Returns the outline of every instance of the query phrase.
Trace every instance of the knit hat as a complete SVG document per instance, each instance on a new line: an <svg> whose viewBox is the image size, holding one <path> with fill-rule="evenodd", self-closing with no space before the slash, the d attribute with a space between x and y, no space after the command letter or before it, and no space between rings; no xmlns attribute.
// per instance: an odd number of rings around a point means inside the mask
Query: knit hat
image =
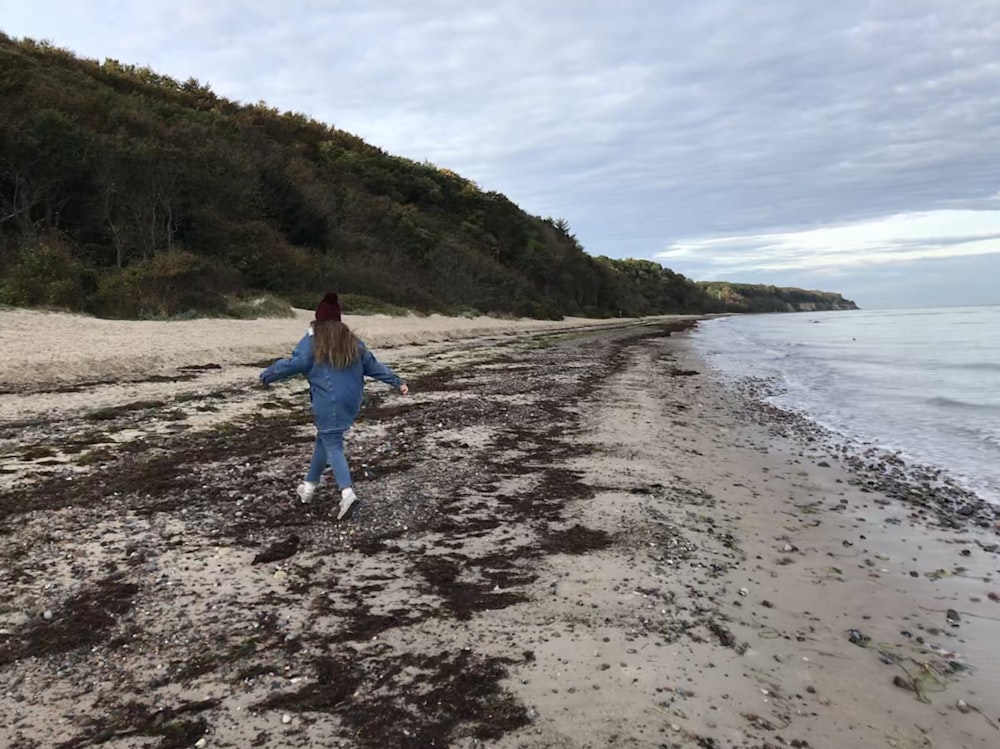
<svg viewBox="0 0 1000 749"><path fill-rule="evenodd" d="M316 309L315 318L316 321L341 321L341 307L338 301L338 297L337 293L327 292Z"/></svg>

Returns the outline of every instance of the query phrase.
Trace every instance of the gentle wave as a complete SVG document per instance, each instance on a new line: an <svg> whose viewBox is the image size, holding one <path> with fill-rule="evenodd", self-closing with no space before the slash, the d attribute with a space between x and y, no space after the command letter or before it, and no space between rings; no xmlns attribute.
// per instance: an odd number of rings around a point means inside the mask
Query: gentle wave
<svg viewBox="0 0 1000 749"><path fill-rule="evenodd" d="M993 403L974 403L943 396L936 396L925 399L924 403L939 407L953 409L990 410L1000 410L1000 405Z"/></svg>
<svg viewBox="0 0 1000 749"><path fill-rule="evenodd" d="M959 434L972 439L981 445L991 450L1000 449L1000 429L979 428L962 425L956 425L953 430Z"/></svg>

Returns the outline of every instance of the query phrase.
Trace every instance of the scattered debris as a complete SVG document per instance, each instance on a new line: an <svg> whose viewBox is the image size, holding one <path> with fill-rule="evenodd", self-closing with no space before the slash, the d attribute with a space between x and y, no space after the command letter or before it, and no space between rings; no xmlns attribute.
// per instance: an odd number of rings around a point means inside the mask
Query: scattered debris
<svg viewBox="0 0 1000 749"><path fill-rule="evenodd" d="M851 643L865 648L871 642L871 638L857 629L849 629L847 633L848 639Z"/></svg>
<svg viewBox="0 0 1000 749"><path fill-rule="evenodd" d="M251 563L252 565L281 561L292 556L299 550L300 544L300 538L296 535L292 535L285 539L274 543L258 554L254 557Z"/></svg>

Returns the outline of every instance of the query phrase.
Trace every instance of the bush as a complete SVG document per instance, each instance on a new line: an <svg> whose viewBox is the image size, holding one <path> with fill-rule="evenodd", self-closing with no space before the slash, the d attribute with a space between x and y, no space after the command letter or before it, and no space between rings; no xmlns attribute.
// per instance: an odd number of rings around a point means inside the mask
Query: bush
<svg viewBox="0 0 1000 749"><path fill-rule="evenodd" d="M68 245L57 237L46 237L22 246L15 256L13 264L5 269L4 278L0 283L0 302L15 306L28 307L37 306L79 311L86 308L89 296L95 291L97 284L97 274L74 258Z"/></svg>
<svg viewBox="0 0 1000 749"><path fill-rule="evenodd" d="M241 273L245 282L249 287L271 292L283 293L310 285L320 270L319 260L307 249L290 245L277 231L260 221L255 221L232 227L223 238L228 248L225 257L231 265Z"/></svg>
<svg viewBox="0 0 1000 749"><path fill-rule="evenodd" d="M167 318L190 313L225 315L227 307L226 297L239 291L241 285L239 272L185 251L172 251L157 255L150 259L110 273L101 279L97 296L96 312L111 317L136 318Z"/></svg>
<svg viewBox="0 0 1000 749"><path fill-rule="evenodd" d="M518 317L530 318L542 320L553 320L558 321L564 319L564 317L555 304L551 301L547 299L536 300L521 300L516 302L513 306L513 313Z"/></svg>

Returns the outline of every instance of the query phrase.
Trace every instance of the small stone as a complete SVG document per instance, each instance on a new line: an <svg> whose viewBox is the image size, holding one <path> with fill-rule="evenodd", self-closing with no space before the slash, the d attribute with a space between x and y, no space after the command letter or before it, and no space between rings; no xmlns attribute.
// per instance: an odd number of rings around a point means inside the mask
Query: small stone
<svg viewBox="0 0 1000 749"><path fill-rule="evenodd" d="M207 745L208 742L206 738L202 737L196 742L194 746L198 749L204 749Z"/></svg>
<svg viewBox="0 0 1000 749"><path fill-rule="evenodd" d="M956 702L956 707L961 713L967 713L971 710L969 706L964 700L960 699Z"/></svg>
<svg viewBox="0 0 1000 749"><path fill-rule="evenodd" d="M681 731L681 727L677 724L671 724L671 729L675 732L679 732Z"/></svg>
<svg viewBox="0 0 1000 749"><path fill-rule="evenodd" d="M744 597L748 596L749 592L748 588L742 587L744 588L740 588L739 593L740 596Z"/></svg>
<svg viewBox="0 0 1000 749"><path fill-rule="evenodd" d="M291 723L292 721L292 717L288 714L284 714L282 717L282 723L286 725Z"/></svg>
<svg viewBox="0 0 1000 749"><path fill-rule="evenodd" d="M42 615L42 618L47 621L52 619L53 617L53 612L50 610L45 610Z"/></svg>

